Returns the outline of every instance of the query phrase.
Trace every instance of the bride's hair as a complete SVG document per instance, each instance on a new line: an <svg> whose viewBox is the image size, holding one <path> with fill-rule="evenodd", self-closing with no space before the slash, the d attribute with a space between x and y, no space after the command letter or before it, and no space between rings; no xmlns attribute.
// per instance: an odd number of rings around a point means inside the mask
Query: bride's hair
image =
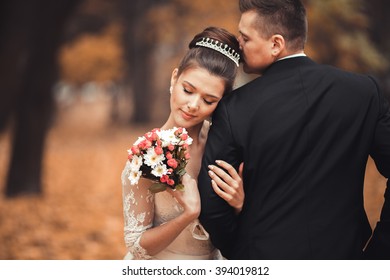
<svg viewBox="0 0 390 280"><path fill-rule="evenodd" d="M237 56L240 52L239 44L238 41L234 35L222 28L214 27L208 27L200 33L194 36L189 45L189 49L183 58L178 68L178 75L179 75L186 70L193 67L198 67L206 69L211 74L222 78L225 82L225 93L230 92L233 88L234 82L238 68L236 64L239 59ZM230 50L231 55L228 55L221 52L224 48L216 46L216 48L212 47L205 47L199 44L203 40L208 40L218 41L218 45L222 43L222 46L227 45L227 49ZM235 54L236 63L232 58Z"/></svg>

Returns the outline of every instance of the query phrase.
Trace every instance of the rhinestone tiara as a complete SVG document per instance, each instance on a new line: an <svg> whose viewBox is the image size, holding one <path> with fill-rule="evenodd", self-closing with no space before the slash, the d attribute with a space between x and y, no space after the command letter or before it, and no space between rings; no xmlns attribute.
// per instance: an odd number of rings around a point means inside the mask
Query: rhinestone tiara
<svg viewBox="0 0 390 280"><path fill-rule="evenodd" d="M195 45L213 49L226 56L230 59L239 67L239 63L240 55L233 49L228 46L228 45L218 41L210 38L204 37L201 41L197 41Z"/></svg>

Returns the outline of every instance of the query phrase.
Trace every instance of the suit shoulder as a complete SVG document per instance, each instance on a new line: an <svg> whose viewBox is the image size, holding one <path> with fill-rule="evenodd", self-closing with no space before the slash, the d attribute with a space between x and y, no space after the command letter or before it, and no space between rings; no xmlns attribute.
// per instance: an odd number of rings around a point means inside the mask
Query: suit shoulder
<svg viewBox="0 0 390 280"><path fill-rule="evenodd" d="M253 99L253 91L257 89L258 89L259 84L260 80L260 77L259 77L252 80L237 87L231 92L226 96L226 102L236 102L236 101L244 99L248 97Z"/></svg>
<svg viewBox="0 0 390 280"><path fill-rule="evenodd" d="M318 65L315 68L310 70L314 75L318 75L321 77L330 79L336 82L339 82L348 85L352 86L359 87L363 86L364 88L368 87L370 88L374 87L378 87L378 80L373 76L366 74L354 72L342 69L334 66L328 65Z"/></svg>
<svg viewBox="0 0 390 280"><path fill-rule="evenodd" d="M317 68L317 69L325 74L331 75L335 78L344 79L348 78L353 79L361 79L367 81L372 80L369 75L350 71L343 69L330 65L321 65L319 64Z"/></svg>

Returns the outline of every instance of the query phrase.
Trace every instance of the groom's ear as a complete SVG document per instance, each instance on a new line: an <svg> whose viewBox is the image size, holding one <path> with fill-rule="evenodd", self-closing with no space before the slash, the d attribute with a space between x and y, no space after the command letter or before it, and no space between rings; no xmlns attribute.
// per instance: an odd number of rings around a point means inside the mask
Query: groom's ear
<svg viewBox="0 0 390 280"><path fill-rule="evenodd" d="M279 34L276 34L271 37L272 42L272 55L275 57L279 57L279 56L285 49L285 40L283 36Z"/></svg>

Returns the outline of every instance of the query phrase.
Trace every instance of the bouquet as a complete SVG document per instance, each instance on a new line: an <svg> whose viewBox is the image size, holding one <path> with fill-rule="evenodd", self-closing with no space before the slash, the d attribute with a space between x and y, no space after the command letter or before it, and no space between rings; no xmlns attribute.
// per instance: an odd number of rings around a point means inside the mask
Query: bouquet
<svg viewBox="0 0 390 280"><path fill-rule="evenodd" d="M192 143L192 138L188 134L185 128L175 128L167 130L154 129L138 139L128 151L128 158L130 162L130 173L129 178L131 185L136 185L141 177L149 179L155 182L149 188L152 193L163 191L168 187L175 189L181 190L185 187L181 182L181 178L186 172L185 168L190 157L188 148Z"/></svg>

